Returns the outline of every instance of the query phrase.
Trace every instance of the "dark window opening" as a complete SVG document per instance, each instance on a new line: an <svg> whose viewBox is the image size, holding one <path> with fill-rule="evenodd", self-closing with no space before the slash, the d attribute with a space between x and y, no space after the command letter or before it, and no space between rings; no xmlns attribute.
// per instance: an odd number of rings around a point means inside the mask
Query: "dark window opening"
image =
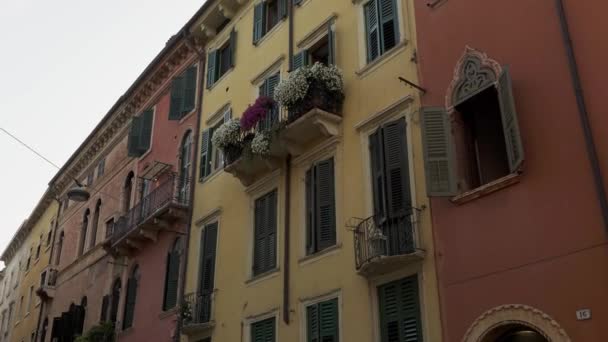
<svg viewBox="0 0 608 342"><path fill-rule="evenodd" d="M461 140L457 151L458 159L462 162L464 179L468 189L475 188L510 174L510 170L497 91L495 87L489 87L456 107L460 116L456 122L460 129L455 135Z"/></svg>
<svg viewBox="0 0 608 342"><path fill-rule="evenodd" d="M330 51L328 37L326 36L318 42L309 49L309 55L310 61L313 65L318 62L325 65L329 65L330 55Z"/></svg>
<svg viewBox="0 0 608 342"><path fill-rule="evenodd" d="M266 22L265 33L269 31L277 24L279 20L278 5L278 1L276 0L266 1Z"/></svg>
<svg viewBox="0 0 608 342"><path fill-rule="evenodd" d="M120 279L116 279L113 285L111 297L111 301L110 320L112 323L116 323L117 319L118 310L121 291L121 281Z"/></svg>
<svg viewBox="0 0 608 342"><path fill-rule="evenodd" d="M218 59L219 63L218 68L218 72L217 79L221 78L221 77L229 71L231 67L231 59L230 42L228 42L217 51L218 55Z"/></svg>
<svg viewBox="0 0 608 342"><path fill-rule="evenodd" d="M134 177L134 173L130 172L127 177L125 183L123 193L123 211L126 212L131 208L131 201L133 185Z"/></svg>

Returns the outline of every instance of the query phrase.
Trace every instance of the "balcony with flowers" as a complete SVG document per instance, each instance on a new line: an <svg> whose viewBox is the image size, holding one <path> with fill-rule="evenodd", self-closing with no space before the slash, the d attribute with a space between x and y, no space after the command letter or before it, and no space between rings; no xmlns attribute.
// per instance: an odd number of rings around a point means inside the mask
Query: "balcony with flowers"
<svg viewBox="0 0 608 342"><path fill-rule="evenodd" d="M244 185L248 185L264 174L279 168L287 155L298 156L326 139L340 135L340 130L342 119L342 107L344 100L344 86L342 72L336 67L317 63L311 66L302 67L291 73L288 78L280 82L274 92L274 97L259 97L254 104L249 106L240 119L232 119L222 125L213 135L212 143L223 151L225 159L225 170L241 180Z"/></svg>

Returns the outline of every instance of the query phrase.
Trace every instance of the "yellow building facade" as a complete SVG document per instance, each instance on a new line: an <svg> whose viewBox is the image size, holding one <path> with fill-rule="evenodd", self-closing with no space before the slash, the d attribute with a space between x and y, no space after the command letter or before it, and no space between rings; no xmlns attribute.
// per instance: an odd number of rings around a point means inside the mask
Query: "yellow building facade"
<svg viewBox="0 0 608 342"><path fill-rule="evenodd" d="M291 11L285 1L209 0L193 34L206 42L207 63L199 139L199 181L196 186L184 292L186 301L182 332L183 341L312 341L398 341L441 341L441 327L431 222L425 183L419 113L419 91L401 81L400 77L417 85L416 40L412 0L300 0ZM259 96L268 93L268 83L288 79L291 68L315 61L336 65L343 73L345 99L340 115L314 109L283 126L267 157L245 156L228 163L209 139L229 117L238 118ZM331 231L311 231L312 222L319 222L324 207L312 206L306 195L323 191L317 184L331 185ZM390 148L389 136L398 131L399 181L391 188ZM408 204L398 210L383 208L399 201ZM382 173L372 166L381 154ZM312 175L331 175L330 182ZM379 212L391 214L380 219ZM280 118L289 117L283 109ZM316 187L309 186L313 176Z"/></svg>
<svg viewBox="0 0 608 342"><path fill-rule="evenodd" d="M43 197L26 222L20 229L11 243L16 242L19 238L21 245L21 278L17 287L16 310L13 320L13 330L9 341L21 342L36 341L37 328L39 323L40 313L42 303L36 292L41 284L41 275L46 271L50 261L53 242L54 227L57 215L58 204L48 192Z"/></svg>

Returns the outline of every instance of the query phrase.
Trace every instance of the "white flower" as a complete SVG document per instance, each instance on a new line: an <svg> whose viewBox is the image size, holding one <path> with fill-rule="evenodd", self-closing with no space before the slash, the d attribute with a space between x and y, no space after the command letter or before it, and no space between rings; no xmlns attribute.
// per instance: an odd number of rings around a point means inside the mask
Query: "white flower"
<svg viewBox="0 0 608 342"><path fill-rule="evenodd" d="M257 132L254 137L251 143L251 149L252 153L260 155L267 155L270 151L271 137L268 132Z"/></svg>
<svg viewBox="0 0 608 342"><path fill-rule="evenodd" d="M304 66L291 73L288 78L281 81L277 86L274 93L274 98L280 105L288 108L293 106L303 99L304 99L309 89L310 84L313 80L320 81L328 91L335 92L343 92L344 84L342 71L333 65L327 66L318 62L311 66Z"/></svg>
<svg viewBox="0 0 608 342"><path fill-rule="evenodd" d="M236 145L240 143L240 124L239 120L235 119L231 119L220 126L214 133L212 137L212 143L221 149L223 149L229 145Z"/></svg>

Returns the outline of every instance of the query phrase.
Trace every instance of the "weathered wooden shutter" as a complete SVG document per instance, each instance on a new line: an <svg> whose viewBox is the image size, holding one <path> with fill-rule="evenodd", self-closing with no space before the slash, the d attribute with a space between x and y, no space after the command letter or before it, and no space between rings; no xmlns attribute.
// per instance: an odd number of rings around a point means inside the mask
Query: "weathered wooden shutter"
<svg viewBox="0 0 608 342"><path fill-rule="evenodd" d="M314 304L307 307L307 342L320 342L319 337L319 308L318 304Z"/></svg>
<svg viewBox="0 0 608 342"><path fill-rule="evenodd" d="M397 12L396 7L395 0L378 0L379 2L381 42L381 54L389 50L396 45L399 38L398 35L399 34L397 22Z"/></svg>
<svg viewBox="0 0 608 342"><path fill-rule="evenodd" d="M377 131L370 135L369 139L370 159L371 164L372 184L374 210L374 214L376 222L379 223L383 222L386 218L387 213L386 210L386 200L384 170L383 140L382 129L378 129Z"/></svg>
<svg viewBox="0 0 608 342"><path fill-rule="evenodd" d="M110 296L108 295L104 295L102 299L101 314L100 318L100 322L104 322L108 320L108 316L107 318L108 313L108 309L110 300Z"/></svg>
<svg viewBox="0 0 608 342"><path fill-rule="evenodd" d="M281 19L287 17L287 11L288 1L286 0L278 0L277 3L278 1L277 7L278 5L278 17Z"/></svg>
<svg viewBox="0 0 608 342"><path fill-rule="evenodd" d="M267 249L269 253L267 268L268 270L272 269L276 267L276 255L277 243L276 239L277 221L277 191L275 190L270 193L269 197L266 202L267 208L268 223L267 230Z"/></svg>
<svg viewBox="0 0 608 342"><path fill-rule="evenodd" d="M409 173L405 119L401 118L383 126L383 138L386 185L387 185L386 194L388 208L388 213L391 218L402 217L411 207L411 199L409 177Z"/></svg>
<svg viewBox="0 0 608 342"><path fill-rule="evenodd" d="M524 153L515 105L512 90L512 82L508 66L504 66L498 81L498 91L502 122L510 170L512 172L518 171L524 159Z"/></svg>
<svg viewBox="0 0 608 342"><path fill-rule="evenodd" d="M184 106L182 112L182 116L187 113L191 112L195 107L196 99L197 77L197 66L191 66L186 70L185 75L185 83Z"/></svg>
<svg viewBox="0 0 608 342"><path fill-rule="evenodd" d="M378 288L378 294L380 314L380 318L381 338L382 342L423 342L422 336L417 276L412 276L383 285Z"/></svg>
<svg viewBox="0 0 608 342"><path fill-rule="evenodd" d="M271 76L266 80L267 86L267 96L274 98L274 92L276 87L280 81L280 74L278 73ZM273 127L279 120L279 107L275 104L270 113L269 124L268 128Z"/></svg>
<svg viewBox="0 0 608 342"><path fill-rule="evenodd" d="M201 181L209 174L210 170L210 133L209 129L205 129L202 133L201 152L199 178Z"/></svg>
<svg viewBox="0 0 608 342"><path fill-rule="evenodd" d="M275 335L275 316L258 322L253 323L251 326L251 342L274 342L276 338Z"/></svg>
<svg viewBox="0 0 608 342"><path fill-rule="evenodd" d="M367 58L368 62L375 60L380 54L380 36L378 20L378 12L376 0L372 0L367 3L364 7L365 16L366 24L367 48Z"/></svg>
<svg viewBox="0 0 608 342"><path fill-rule="evenodd" d="M207 87L208 89L212 87L216 80L216 70L218 66L217 65L217 50L213 50L208 53L207 60Z"/></svg>
<svg viewBox="0 0 608 342"><path fill-rule="evenodd" d="M253 271L254 275L266 272L276 267L276 219L277 191L275 190L270 193L260 198L255 201L254 224L254 258Z"/></svg>
<svg viewBox="0 0 608 342"><path fill-rule="evenodd" d="M202 263L200 291L203 295L209 294L213 292L214 286L215 261L216 259L216 250L218 227L217 222L206 226L202 238L203 239L202 244L203 248L202 255Z"/></svg>
<svg viewBox="0 0 608 342"><path fill-rule="evenodd" d="M177 303L177 297L179 277L179 272L180 258L179 251L170 251L168 254L167 259L166 278L164 303L163 307L165 311L174 307Z"/></svg>
<svg viewBox="0 0 608 342"><path fill-rule="evenodd" d="M150 148L152 132L153 128L154 110L152 109L148 109L141 115L142 119L140 139L139 148L139 152L141 156L144 153Z"/></svg>
<svg viewBox="0 0 608 342"><path fill-rule="evenodd" d="M328 31L327 35L328 43L328 64L331 65L335 65L336 63L336 57L335 34L334 30L332 28L332 22L328 23Z"/></svg>
<svg viewBox="0 0 608 342"><path fill-rule="evenodd" d="M315 206L316 226L318 231L317 236L318 241L317 244L318 251L336 244L336 228L335 205L335 195L334 162L333 158L319 162L315 167L315 177L316 193Z"/></svg>
<svg viewBox="0 0 608 342"><path fill-rule="evenodd" d="M426 171L427 191L429 196L452 196L456 194L456 186L454 164L452 156L453 152L450 123L446 112L443 108L433 107L424 107L421 111L421 118L425 164Z"/></svg>
<svg viewBox="0 0 608 342"><path fill-rule="evenodd" d="M142 117L138 116L139 117L133 117L129 133L128 140L128 157L138 157L141 155L139 147L140 141L140 137L142 125Z"/></svg>
<svg viewBox="0 0 608 342"><path fill-rule="evenodd" d="M136 301L137 283L137 279L130 277L127 282L127 290L125 303L125 307L123 321L123 329L131 327L133 323L135 306Z"/></svg>
<svg viewBox="0 0 608 342"><path fill-rule="evenodd" d="M337 298L319 303L320 331L320 341L325 342L339 342L338 313L338 302Z"/></svg>
<svg viewBox="0 0 608 342"><path fill-rule="evenodd" d="M169 116L168 120L180 120L182 117L182 113L184 106L184 100L185 78L183 75L179 75L172 80L171 91L170 109Z"/></svg>
<svg viewBox="0 0 608 342"><path fill-rule="evenodd" d="M253 43L256 44L263 37L264 33L264 19L265 5L264 1L259 3L254 6L253 39Z"/></svg>
<svg viewBox="0 0 608 342"><path fill-rule="evenodd" d="M230 34L229 50L230 56L230 67L234 67L236 64L235 65L236 59L236 51L237 37L237 33L234 27Z"/></svg>
<svg viewBox="0 0 608 342"><path fill-rule="evenodd" d="M314 193L315 186L313 174L314 174L314 168L310 168L306 173L305 183L305 187L306 195L305 193L306 221L306 248L307 254L313 254L316 250L316 231L314 203Z"/></svg>
<svg viewBox="0 0 608 342"><path fill-rule="evenodd" d="M308 64L308 51L306 50L302 50L302 51L298 53L293 56L292 69L292 71L299 69L299 68Z"/></svg>

